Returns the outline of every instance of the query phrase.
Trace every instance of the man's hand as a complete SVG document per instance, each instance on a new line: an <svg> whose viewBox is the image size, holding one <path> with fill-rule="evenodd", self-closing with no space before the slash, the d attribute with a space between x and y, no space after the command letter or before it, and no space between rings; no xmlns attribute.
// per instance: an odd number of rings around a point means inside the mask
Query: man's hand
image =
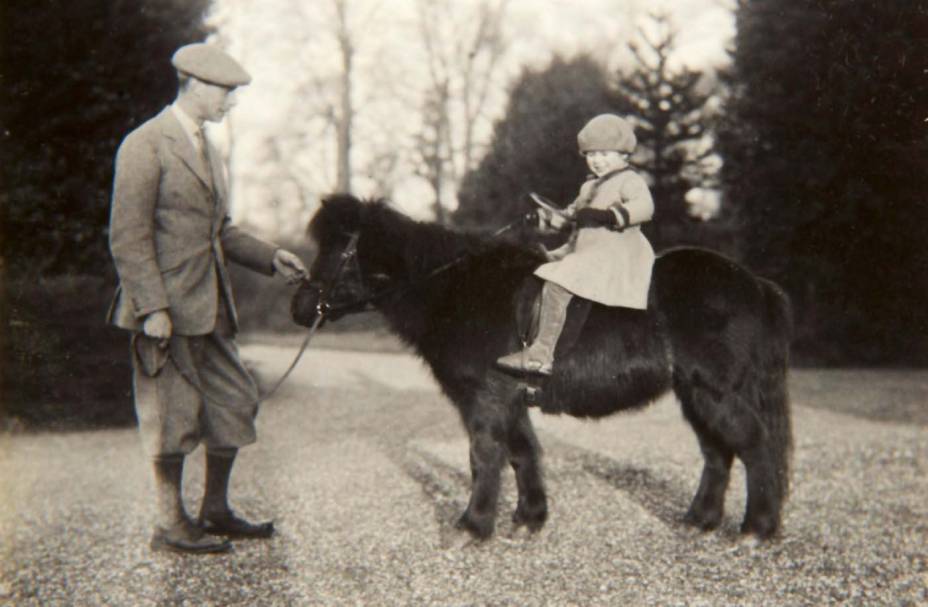
<svg viewBox="0 0 928 607"><path fill-rule="evenodd" d="M172 334L173 328L172 322L168 313L166 310L158 310L146 316L143 325L144 334L148 336L159 340L159 346L163 348L167 346L169 340Z"/></svg>
<svg viewBox="0 0 928 607"><path fill-rule="evenodd" d="M274 254L272 265L275 271L283 276L288 284L296 284L308 276L308 272L300 259L292 253L283 249L278 249Z"/></svg>

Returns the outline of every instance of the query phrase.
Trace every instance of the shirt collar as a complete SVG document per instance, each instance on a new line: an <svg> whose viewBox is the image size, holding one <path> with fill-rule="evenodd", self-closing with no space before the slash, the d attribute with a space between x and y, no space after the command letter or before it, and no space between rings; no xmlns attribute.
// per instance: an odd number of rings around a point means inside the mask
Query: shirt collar
<svg viewBox="0 0 928 607"><path fill-rule="evenodd" d="M176 102L170 106L175 116L195 148L199 149L200 145L198 135L201 129L193 118L191 118Z"/></svg>

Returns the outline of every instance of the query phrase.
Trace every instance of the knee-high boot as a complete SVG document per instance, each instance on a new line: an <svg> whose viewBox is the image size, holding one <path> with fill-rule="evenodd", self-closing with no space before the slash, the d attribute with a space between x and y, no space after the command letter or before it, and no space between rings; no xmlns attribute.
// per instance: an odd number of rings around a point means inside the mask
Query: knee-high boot
<svg viewBox="0 0 928 607"><path fill-rule="evenodd" d="M230 507L228 501L228 490L231 473L238 451L232 447L224 449L207 449L206 481L204 496L198 520L200 527L209 534L238 538L255 538L264 539L272 536L274 532L273 522L252 523L236 515Z"/></svg>
<svg viewBox="0 0 928 607"><path fill-rule="evenodd" d="M182 497L183 455L161 456L154 460L155 486L158 509L158 523L151 538L150 547L156 551L171 551L186 554L196 554L222 552L228 551L231 547L230 542L206 536L189 518L184 507Z"/></svg>
<svg viewBox="0 0 928 607"><path fill-rule="evenodd" d="M538 334L532 344L524 350L507 355L498 359L497 364L505 368L521 372L528 372L551 376L553 366L554 352L566 319L567 308L573 296L571 292L555 283L546 280L543 287Z"/></svg>

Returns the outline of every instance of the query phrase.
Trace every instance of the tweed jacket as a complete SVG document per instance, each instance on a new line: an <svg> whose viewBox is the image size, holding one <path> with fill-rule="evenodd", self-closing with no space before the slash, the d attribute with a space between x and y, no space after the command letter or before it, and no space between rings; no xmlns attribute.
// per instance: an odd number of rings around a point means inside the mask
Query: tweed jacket
<svg viewBox="0 0 928 607"><path fill-rule="evenodd" d="M578 230L573 241L567 244L567 253L562 259L544 264L534 271L537 276L561 285L576 295L607 305L646 310L652 269L655 257L652 247L637 225L651 219L654 209L653 201L646 183L641 176L630 170L621 170L584 183L577 198L567 209L570 214L587 207L605 210L617 209L620 204L628 213L632 226L620 232L606 227L585 227Z"/></svg>
<svg viewBox="0 0 928 607"><path fill-rule="evenodd" d="M126 136L117 153L109 233L110 248L119 278L119 285L108 315L108 321L124 329L140 331L145 316L157 310L168 310L176 335L204 335L213 331L219 313L230 319L233 333L238 326L231 286L226 267L227 259L267 275L273 274L272 260L277 247L244 232L231 224L228 212L226 180L218 154L210 147L211 168L190 141L176 117L169 107Z"/></svg>

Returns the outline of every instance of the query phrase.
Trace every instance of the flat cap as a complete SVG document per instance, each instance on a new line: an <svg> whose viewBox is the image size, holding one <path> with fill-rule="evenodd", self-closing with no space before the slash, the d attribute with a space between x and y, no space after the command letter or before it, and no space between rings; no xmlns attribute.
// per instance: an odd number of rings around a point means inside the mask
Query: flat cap
<svg viewBox="0 0 928 607"><path fill-rule="evenodd" d="M223 86L230 87L245 85L251 81L251 77L248 73L238 62L216 46L204 43L196 43L181 47L174 54L172 58L172 64L179 71L206 82Z"/></svg>

